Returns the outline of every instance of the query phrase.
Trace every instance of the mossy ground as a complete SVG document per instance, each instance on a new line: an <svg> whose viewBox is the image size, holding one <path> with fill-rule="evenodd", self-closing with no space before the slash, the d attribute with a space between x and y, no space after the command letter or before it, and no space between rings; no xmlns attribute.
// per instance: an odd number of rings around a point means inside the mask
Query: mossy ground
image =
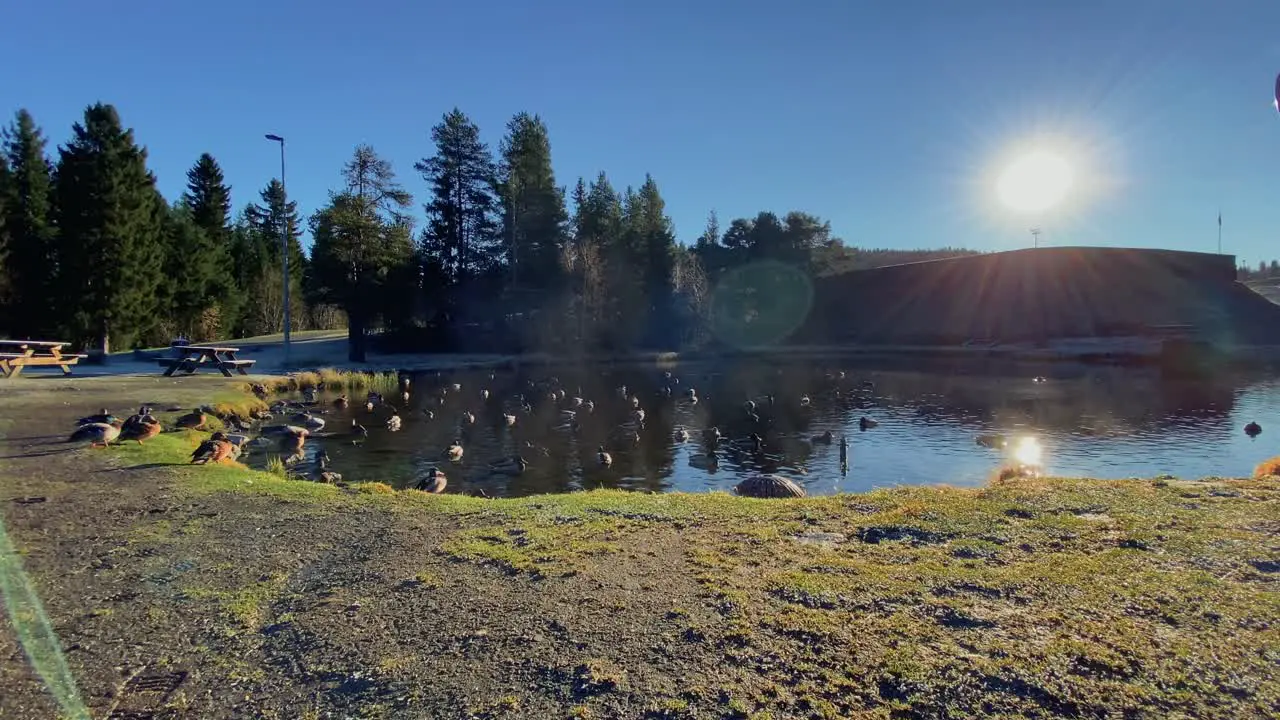
<svg viewBox="0 0 1280 720"><path fill-rule="evenodd" d="M189 647L179 640L164 661L200 672L201 681L181 702L200 710L199 687L227 686L237 712L254 716L463 717L837 718L1036 717L1268 717L1280 712L1280 575L1280 483L1273 479L1200 482L1034 479L976 488L912 487L802 500L750 500L723 494L642 494L608 490L500 500L389 490L374 483L336 488L231 466L191 467L184 461L203 433L182 432L105 450L67 454L67 470L109 466L116 490L95 500L126 507L94 527L17 518L19 544L51 590L45 601L82 620L62 622L64 645L125 631L140 618L175 637L198 626ZM60 592L50 578L75 555L59 532L105 540L112 568L94 575L88 590ZM148 603L110 601L113 581L151 599ZM163 487L163 513L129 509L159 502L134 492ZM61 482L25 476L8 495ZM193 564L200 572L174 573L174 565Z"/></svg>

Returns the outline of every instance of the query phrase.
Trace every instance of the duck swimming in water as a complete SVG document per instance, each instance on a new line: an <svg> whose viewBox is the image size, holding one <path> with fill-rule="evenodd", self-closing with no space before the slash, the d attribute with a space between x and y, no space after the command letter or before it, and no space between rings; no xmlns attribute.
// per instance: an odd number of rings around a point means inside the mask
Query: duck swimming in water
<svg viewBox="0 0 1280 720"><path fill-rule="evenodd" d="M606 452L604 446L602 445L598 447L597 458L598 464L605 467L608 467L612 465L613 459L610 453Z"/></svg>
<svg viewBox="0 0 1280 720"><path fill-rule="evenodd" d="M820 435L816 435L811 438L811 442L815 444L832 444L834 440L833 434L829 429Z"/></svg>
<svg viewBox="0 0 1280 720"><path fill-rule="evenodd" d="M1244 429L1245 434L1251 438L1255 438L1262 433L1262 428L1260 424L1252 421L1246 425Z"/></svg>

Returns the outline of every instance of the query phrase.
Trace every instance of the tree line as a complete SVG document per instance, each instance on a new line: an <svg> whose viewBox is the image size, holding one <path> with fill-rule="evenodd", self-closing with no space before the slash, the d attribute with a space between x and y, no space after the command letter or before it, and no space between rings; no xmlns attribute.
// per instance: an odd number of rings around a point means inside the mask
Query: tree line
<svg viewBox="0 0 1280 720"><path fill-rule="evenodd" d="M1237 267L1237 280L1242 281L1276 279L1280 280L1280 261L1274 260L1270 261L1259 261L1257 266L1241 265Z"/></svg>
<svg viewBox="0 0 1280 720"><path fill-rule="evenodd" d="M50 160L43 134L28 111L20 110L0 138L0 333L19 338L48 336L99 350L162 345L180 334L197 341L278 332L282 326L282 245L287 245L293 329L348 327L352 359L363 360L371 330L398 349L457 349L548 350L667 348L714 341L709 328L717 282L737 268L773 262L809 277L880 265L966 254L964 250L900 251L851 249L832 234L829 222L801 211L735 219L722 228L714 212L695 243L679 244L655 178L618 189L604 172L566 188L555 179L548 128L537 114L517 113L509 122L494 154L475 123L459 109L451 110L431 130L432 151L412 165L427 185L423 227L415 227L413 196L398 181L393 165L366 144L355 147L326 203L305 219L313 242L308 255L301 244L304 219L276 179L236 213L219 162L206 152L193 162L182 197L170 203L159 193L144 150L110 104L88 106L69 139Z"/></svg>

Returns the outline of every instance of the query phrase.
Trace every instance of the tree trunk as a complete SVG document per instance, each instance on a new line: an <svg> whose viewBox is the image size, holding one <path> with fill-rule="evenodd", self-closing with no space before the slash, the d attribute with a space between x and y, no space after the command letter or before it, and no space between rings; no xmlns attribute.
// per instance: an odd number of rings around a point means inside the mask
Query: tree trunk
<svg viewBox="0 0 1280 720"><path fill-rule="evenodd" d="M363 313L359 308L353 307L348 310L348 327L349 361L362 363L366 361L365 324Z"/></svg>

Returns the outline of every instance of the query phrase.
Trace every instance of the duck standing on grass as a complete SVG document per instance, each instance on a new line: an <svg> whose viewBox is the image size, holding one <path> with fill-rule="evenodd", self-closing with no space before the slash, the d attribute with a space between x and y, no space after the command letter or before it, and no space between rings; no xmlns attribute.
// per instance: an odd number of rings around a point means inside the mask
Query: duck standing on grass
<svg viewBox="0 0 1280 720"><path fill-rule="evenodd" d="M175 422L175 426L179 428L190 429L202 429L207 421L207 417L205 412L205 408L202 407L179 417Z"/></svg>
<svg viewBox="0 0 1280 720"><path fill-rule="evenodd" d="M210 438L202 442L192 453L190 463L197 464L217 463L232 457L236 447L227 440L225 434L219 431L214 433Z"/></svg>
<svg viewBox="0 0 1280 720"><path fill-rule="evenodd" d="M164 430L160 422L148 414L139 417L135 422L133 417L125 423L119 435L121 441L135 440L141 446L145 440L155 437Z"/></svg>
<svg viewBox="0 0 1280 720"><path fill-rule="evenodd" d="M416 484L416 489L425 492L436 494L443 493L447 485L447 478L437 467L431 467L427 470L427 474Z"/></svg>
<svg viewBox="0 0 1280 720"><path fill-rule="evenodd" d="M69 438L67 442L90 442L89 447L100 447L105 448L119 437L123 422L116 418L113 423L89 423L81 425Z"/></svg>

